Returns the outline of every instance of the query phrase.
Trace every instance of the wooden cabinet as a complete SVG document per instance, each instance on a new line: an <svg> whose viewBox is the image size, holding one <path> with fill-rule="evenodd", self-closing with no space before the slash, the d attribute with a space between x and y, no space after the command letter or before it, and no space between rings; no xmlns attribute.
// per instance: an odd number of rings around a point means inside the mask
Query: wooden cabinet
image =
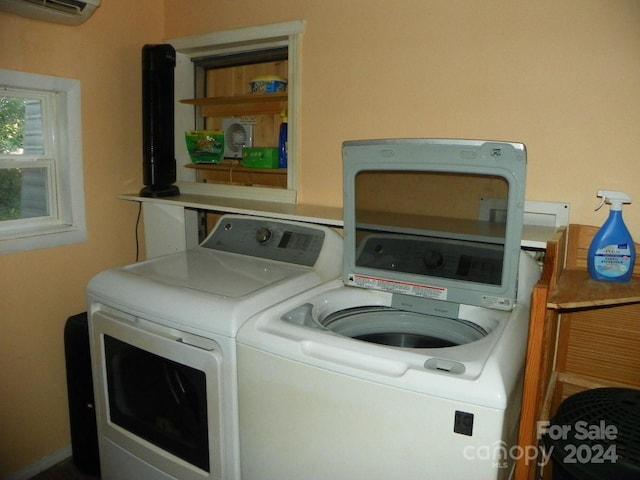
<svg viewBox="0 0 640 480"><path fill-rule="evenodd" d="M286 78L288 70L288 60L283 60L221 68L210 69L206 73L206 93L202 98L187 99L179 100L182 103L196 106L199 114L204 119L204 128L210 130L222 130L223 118L234 117L241 118L253 125L253 147L278 147L281 113L288 110L289 92L266 94L249 94L249 84L253 78L263 75L275 75ZM247 186L263 186L287 189L287 169L249 169L242 167L239 161L224 160L220 165L199 164L186 166L197 170L197 181Z"/></svg>
<svg viewBox="0 0 640 480"><path fill-rule="evenodd" d="M538 446L538 422L549 420L566 397L587 389L611 386L640 388L640 370L637 365L640 358L640 266L637 260L632 280L626 284L590 280L587 270L587 254L590 243L599 228L585 225L570 225L568 230L560 230L556 238L548 243L547 254L541 279L534 288L530 323L519 441L520 447ZM541 474L543 479L550 479L550 471L538 472L537 459L520 458L516 465L516 480L532 480ZM636 244L636 249L640 251L640 245Z"/></svg>

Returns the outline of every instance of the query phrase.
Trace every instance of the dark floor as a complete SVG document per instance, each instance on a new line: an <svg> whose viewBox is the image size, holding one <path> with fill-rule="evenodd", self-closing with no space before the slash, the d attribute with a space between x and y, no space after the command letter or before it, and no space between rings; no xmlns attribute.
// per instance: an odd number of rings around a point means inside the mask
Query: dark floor
<svg viewBox="0 0 640 480"><path fill-rule="evenodd" d="M31 478L30 480L96 480L100 478L96 476L91 476L83 473L75 466L70 458L59 463Z"/></svg>

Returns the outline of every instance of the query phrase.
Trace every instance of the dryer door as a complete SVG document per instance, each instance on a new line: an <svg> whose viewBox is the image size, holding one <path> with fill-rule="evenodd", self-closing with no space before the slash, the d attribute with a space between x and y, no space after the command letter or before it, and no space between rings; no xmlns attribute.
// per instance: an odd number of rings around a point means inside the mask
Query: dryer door
<svg viewBox="0 0 640 480"><path fill-rule="evenodd" d="M168 359L135 346L109 335L104 335L105 360L110 418L111 422L206 471L210 469L207 421L206 375L203 371Z"/></svg>
<svg viewBox="0 0 640 480"><path fill-rule="evenodd" d="M90 323L99 439L102 474L105 479L128 478L144 478L150 480L223 478L223 449L221 415L221 380L222 357L218 344L212 340L180 332L137 318L131 321L113 312L98 310L91 314Z"/></svg>

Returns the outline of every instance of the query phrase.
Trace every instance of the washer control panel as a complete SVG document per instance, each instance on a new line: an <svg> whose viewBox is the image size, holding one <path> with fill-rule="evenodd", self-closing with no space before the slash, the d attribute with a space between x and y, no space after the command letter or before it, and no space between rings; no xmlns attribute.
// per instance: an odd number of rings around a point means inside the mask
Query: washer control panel
<svg viewBox="0 0 640 480"><path fill-rule="evenodd" d="M222 217L216 227L200 246L202 248L228 252L306 266L314 266L321 252L325 237L325 231L312 225L305 225L271 219L251 217Z"/></svg>
<svg viewBox="0 0 640 480"><path fill-rule="evenodd" d="M502 272L503 245L482 244L472 241L390 234L373 234L363 241L356 260L357 266L383 270L489 284L500 285Z"/></svg>

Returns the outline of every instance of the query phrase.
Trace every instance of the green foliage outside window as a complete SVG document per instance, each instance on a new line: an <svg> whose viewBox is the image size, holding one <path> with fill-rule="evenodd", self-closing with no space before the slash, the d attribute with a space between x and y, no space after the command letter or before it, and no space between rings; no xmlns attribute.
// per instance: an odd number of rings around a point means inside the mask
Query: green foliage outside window
<svg viewBox="0 0 640 480"><path fill-rule="evenodd" d="M20 153L23 147L23 141L25 117L25 103L23 98L5 97L0 97L0 154ZM20 218L21 178L21 170L14 168L0 169L0 221Z"/></svg>

